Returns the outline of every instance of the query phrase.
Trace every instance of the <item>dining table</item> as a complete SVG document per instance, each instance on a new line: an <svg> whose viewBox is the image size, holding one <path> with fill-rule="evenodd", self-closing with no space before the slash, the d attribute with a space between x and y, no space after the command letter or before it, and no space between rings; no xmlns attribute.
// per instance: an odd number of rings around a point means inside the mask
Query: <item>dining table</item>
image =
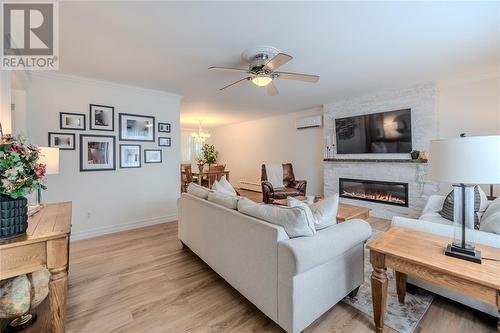
<svg viewBox="0 0 500 333"><path fill-rule="evenodd" d="M208 179L210 175L215 175L215 176L219 175L224 174L227 180L229 181L229 176L230 172L228 170L222 171L211 170L203 171L194 171L193 169L192 173L193 177L199 185L202 185L202 181L203 177Z"/></svg>

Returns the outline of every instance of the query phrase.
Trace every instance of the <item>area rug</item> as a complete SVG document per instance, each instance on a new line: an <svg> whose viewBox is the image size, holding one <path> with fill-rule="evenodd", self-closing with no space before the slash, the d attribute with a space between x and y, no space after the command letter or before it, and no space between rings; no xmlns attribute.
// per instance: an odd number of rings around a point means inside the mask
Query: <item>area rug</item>
<svg viewBox="0 0 500 333"><path fill-rule="evenodd" d="M419 288L416 294L406 294L404 306L399 304L396 289L396 285L394 273L391 269L387 269L388 285L387 303L384 324L401 333L412 333L430 306L434 298L434 294ZM353 298L347 297L342 301L350 305L373 318L373 314L371 288L371 275L373 270L369 260L369 250L365 247L365 282L361 285L357 296ZM376 238L384 233L380 231L374 230L370 239Z"/></svg>

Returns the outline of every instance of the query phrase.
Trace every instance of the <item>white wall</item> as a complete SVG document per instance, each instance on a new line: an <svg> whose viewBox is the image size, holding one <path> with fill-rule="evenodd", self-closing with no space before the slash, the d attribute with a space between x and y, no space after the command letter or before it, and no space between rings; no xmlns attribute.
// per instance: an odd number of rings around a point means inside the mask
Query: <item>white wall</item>
<svg viewBox="0 0 500 333"><path fill-rule="evenodd" d="M465 133L470 136L483 135L500 135L500 72L482 76L456 80L440 81L438 85L439 92L438 105L439 133L441 138L446 138L457 137L461 133Z"/></svg>
<svg viewBox="0 0 500 333"><path fill-rule="evenodd" d="M226 163L230 176L231 183L237 187L240 180L253 181L260 183L261 169L261 164L267 162L281 163L292 162L296 179L304 179L308 180L307 191L308 195L323 195L323 132L321 128L316 128L297 130L295 123L298 117L322 114L322 108L316 108L293 113L220 127L212 130L208 143L214 144L219 153L220 163Z"/></svg>
<svg viewBox="0 0 500 333"><path fill-rule="evenodd" d="M76 151L60 150L60 166L59 175L48 175L48 190L43 192L45 202L73 201L73 217L72 238L77 239L176 219L176 200L179 195L180 131L179 121L180 109L180 96L163 92L64 75L39 73L34 74L28 88L27 101L28 119L27 124L29 141L42 146L48 146L48 131L76 133ZM142 167L138 169L119 169L118 113L129 113L155 116L157 122L171 122L172 148L162 148L163 164L144 164L144 148L159 148L156 142L132 142L142 145ZM79 137L81 133L89 134L116 135L116 171L79 172ZM115 132L89 131L89 103L115 106ZM59 112L83 113L87 115L87 131L59 130Z"/></svg>

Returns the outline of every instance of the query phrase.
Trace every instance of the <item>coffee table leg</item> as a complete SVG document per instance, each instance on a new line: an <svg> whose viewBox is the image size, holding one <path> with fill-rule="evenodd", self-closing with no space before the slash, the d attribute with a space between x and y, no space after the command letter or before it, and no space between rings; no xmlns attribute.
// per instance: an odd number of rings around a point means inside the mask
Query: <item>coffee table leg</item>
<svg viewBox="0 0 500 333"><path fill-rule="evenodd" d="M370 261L373 267L373 271L371 276L372 296L373 307L375 327L375 331L379 333L383 332L384 322L384 318L386 303L388 282L385 269L385 255L371 250L370 253Z"/></svg>
<svg viewBox="0 0 500 333"><path fill-rule="evenodd" d="M403 273L399 272L396 271L396 280L397 288L398 300L400 304L404 304L406 292L406 287L407 275Z"/></svg>

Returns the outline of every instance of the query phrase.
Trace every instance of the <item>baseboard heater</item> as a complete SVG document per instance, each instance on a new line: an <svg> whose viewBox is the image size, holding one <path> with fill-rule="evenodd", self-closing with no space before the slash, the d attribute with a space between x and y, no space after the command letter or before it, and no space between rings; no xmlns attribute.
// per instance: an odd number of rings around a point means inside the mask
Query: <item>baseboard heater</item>
<svg viewBox="0 0 500 333"><path fill-rule="evenodd" d="M243 181L239 181L239 188L242 189L258 192L262 193L261 183L259 182Z"/></svg>

